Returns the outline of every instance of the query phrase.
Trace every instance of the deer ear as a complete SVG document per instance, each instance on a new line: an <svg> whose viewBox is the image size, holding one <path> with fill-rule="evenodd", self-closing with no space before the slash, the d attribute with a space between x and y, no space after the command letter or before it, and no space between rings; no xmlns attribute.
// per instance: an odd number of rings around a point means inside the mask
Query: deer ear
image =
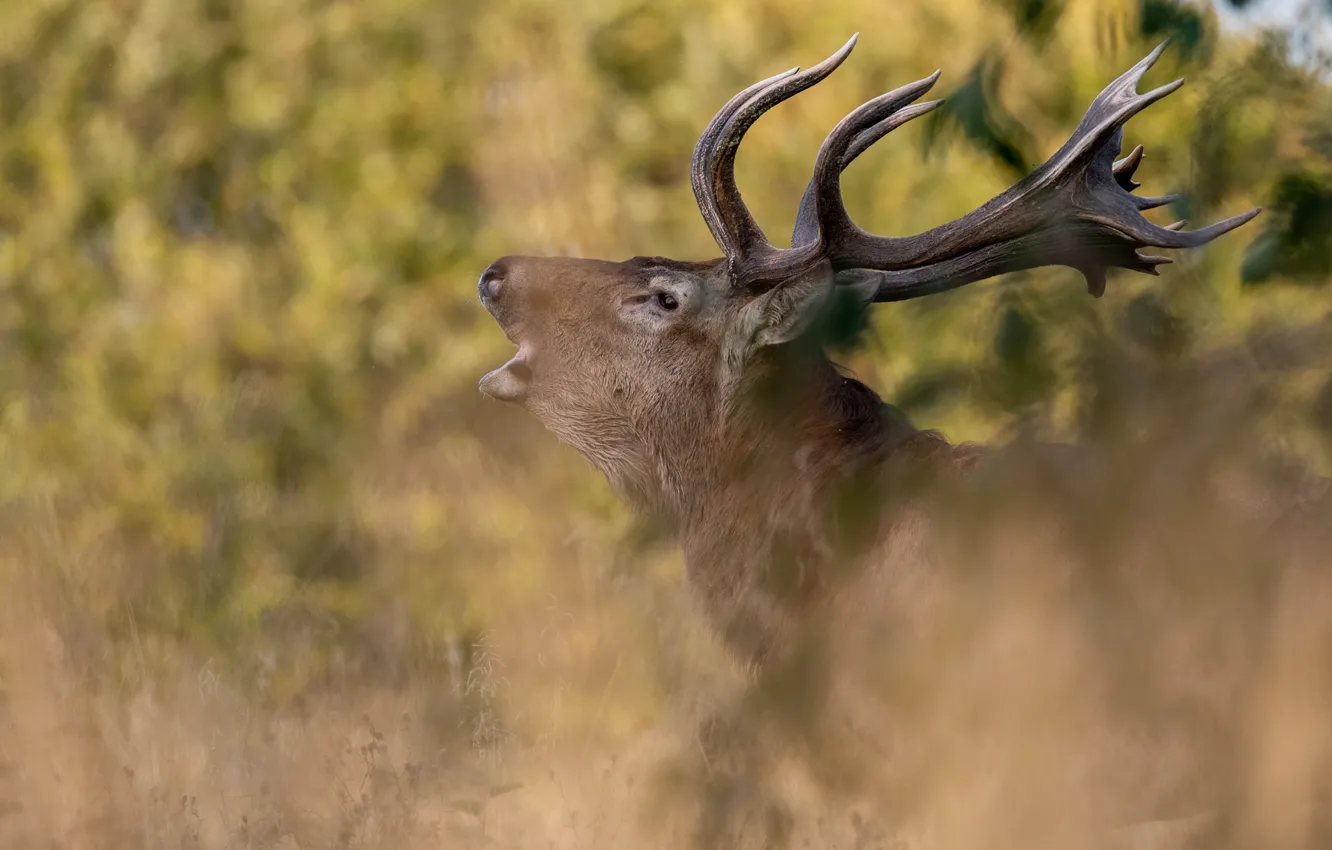
<svg viewBox="0 0 1332 850"><path fill-rule="evenodd" d="M783 344L799 337L809 330L819 316L832 292L832 280L828 274L815 272L794 280L787 281L755 299L747 309L751 316L753 334L751 338L755 347Z"/></svg>

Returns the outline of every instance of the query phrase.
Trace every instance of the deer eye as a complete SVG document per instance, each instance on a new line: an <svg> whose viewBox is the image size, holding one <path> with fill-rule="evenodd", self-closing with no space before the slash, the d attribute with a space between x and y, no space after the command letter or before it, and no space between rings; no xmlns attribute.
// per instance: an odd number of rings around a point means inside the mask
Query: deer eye
<svg viewBox="0 0 1332 850"><path fill-rule="evenodd" d="M653 301L660 307L665 310L670 311L676 310L679 306L678 300L671 293L660 292L653 295Z"/></svg>

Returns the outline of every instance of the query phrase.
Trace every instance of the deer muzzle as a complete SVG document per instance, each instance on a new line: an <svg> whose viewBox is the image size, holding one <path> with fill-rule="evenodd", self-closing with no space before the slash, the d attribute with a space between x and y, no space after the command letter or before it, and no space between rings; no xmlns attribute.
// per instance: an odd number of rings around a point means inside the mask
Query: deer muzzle
<svg viewBox="0 0 1332 850"><path fill-rule="evenodd" d="M513 296L508 266L503 259L493 264L483 272L478 282L478 294L484 306L496 319L508 339L519 346L518 352L504 365L484 376L479 383L479 390L495 399L507 402L521 402L528 394L532 377L529 348L516 340L510 330L510 313Z"/></svg>

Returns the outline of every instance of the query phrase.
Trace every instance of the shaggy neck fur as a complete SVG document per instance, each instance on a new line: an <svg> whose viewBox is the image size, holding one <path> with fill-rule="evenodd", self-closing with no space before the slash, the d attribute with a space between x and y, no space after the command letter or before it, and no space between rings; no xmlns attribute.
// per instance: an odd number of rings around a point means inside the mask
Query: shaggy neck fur
<svg viewBox="0 0 1332 850"><path fill-rule="evenodd" d="M868 387L840 373L823 355L791 347L774 351L757 371L733 415L692 423L674 423L670 432L645 440L655 478L639 495L641 501L672 523L681 534L689 582L727 642L743 656L757 662L804 611L816 605L829 577L830 563L871 540L882 516L883 499L873 491L892 488L899 478L891 469L949 466L960 453L936 434L915 429L901 412L885 403Z"/></svg>

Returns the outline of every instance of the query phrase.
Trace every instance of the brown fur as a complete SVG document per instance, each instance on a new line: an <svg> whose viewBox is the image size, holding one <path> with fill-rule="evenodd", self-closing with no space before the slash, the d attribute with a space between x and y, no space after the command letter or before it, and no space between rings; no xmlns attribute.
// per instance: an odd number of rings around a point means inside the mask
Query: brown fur
<svg viewBox="0 0 1332 850"><path fill-rule="evenodd" d="M688 583L720 637L757 675L755 692L804 746L811 765L837 766L824 779L878 789L904 823L939 790L924 781L942 753L958 751L949 737L967 731L942 719L978 700L1035 698L1058 721L1071 758L1054 773L1027 774L1012 760L991 768L1014 775L1005 805L1036 805L1058 791L1107 828L1138 818L1187 817L1225 807L1233 792L1242 693L1263 647L1235 635L1240 626L1262 634L1261 604L1246 599L1244 565L1299 552L1292 535L1257 559L1244 548L1261 543L1267 515L1291 522L1286 502L1268 501L1244 523L1206 520L1209 509L1226 517L1225 497L1189 458L1226 457L1225 440L1240 439L1218 407L1237 408L1245 390L1229 375L1208 398L1180 398L1175 433L1170 464L1121 460L1106 466L1070 447L1020 445L1001 449L951 445L939 435L918 429L866 386L838 372L813 334L757 345L750 327L759 304L765 321L784 321L759 294L735 289L721 263L507 258L496 265L504 280L482 299L512 340L530 354L521 402L561 439L579 448L630 500L674 525L684 550ZM969 595L978 583L1002 595L994 614L1009 632L1051 618L1072 648L1039 647L1051 671L1015 670L1022 678L961 680L958 673L989 652L984 641L959 651L952 643L970 620ZM768 768L751 694L703 724L709 796L730 799L717 777L748 783ZM1119 622L1143 622L1143 634L1098 636L1076 613L1123 598ZM1212 672L1162 653L1218 641L1231 647L1225 664ZM1170 633L1170 610L1205 599L1208 614ZM642 300L658 290L676 294L678 310L644 309ZM1015 732L1001 724L976 739L1011 749ZM1233 586L1213 602L1194 587L1228 581ZM1122 526L1098 550L1082 549ZM1124 478L1119 466L1154 474ZM966 514L971 496L982 509Z"/></svg>
<svg viewBox="0 0 1332 850"><path fill-rule="evenodd" d="M574 259L505 258L491 267L505 275L500 296L487 304L512 340L536 348L527 407L561 439L583 452L626 497L672 524L681 536L690 583L722 634L749 660L762 660L792 625L808 616L830 594L829 561L846 557L845 539L858 538L852 549L872 548L868 536L887 532L889 518L857 518L873 528L850 529L826 507L837 487L959 470L973 463L980 450L949 445L939 434L921 431L864 385L838 371L812 339L745 352L743 380L728 390L718 378L728 335L752 295L737 295L729 289L720 263L683 263L656 258L636 258L620 264ZM692 287L699 309L651 334L635 332L616 315L617 300L643 293L665 276L673 286Z"/></svg>

